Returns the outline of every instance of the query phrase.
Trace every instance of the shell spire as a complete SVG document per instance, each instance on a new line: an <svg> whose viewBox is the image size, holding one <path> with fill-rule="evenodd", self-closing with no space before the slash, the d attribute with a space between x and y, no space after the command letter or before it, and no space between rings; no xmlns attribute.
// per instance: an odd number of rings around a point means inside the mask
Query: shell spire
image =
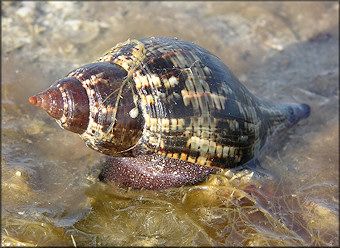
<svg viewBox="0 0 340 248"><path fill-rule="evenodd" d="M61 127L72 132L79 134L80 136L90 148L108 155L120 155L129 153L139 140L142 134L144 120L137 106L136 93L128 81L127 72L120 67L106 62L99 62L85 65L72 71L64 78L57 81L46 90L28 99L30 103L41 108L54 118Z"/></svg>
<svg viewBox="0 0 340 248"><path fill-rule="evenodd" d="M39 107L48 113L53 118L58 120L62 118L63 114L63 107L64 109L63 99L61 95L61 92L55 87L46 90L29 98L29 103L38 107Z"/></svg>
<svg viewBox="0 0 340 248"><path fill-rule="evenodd" d="M67 130L80 134L84 132L87 128L89 120L89 106L87 93L80 82L76 78L70 77L66 77L66 78L59 80L50 87L44 91L40 93L29 98L29 103L38 107L39 107L45 111L52 117L54 118L61 127Z"/></svg>

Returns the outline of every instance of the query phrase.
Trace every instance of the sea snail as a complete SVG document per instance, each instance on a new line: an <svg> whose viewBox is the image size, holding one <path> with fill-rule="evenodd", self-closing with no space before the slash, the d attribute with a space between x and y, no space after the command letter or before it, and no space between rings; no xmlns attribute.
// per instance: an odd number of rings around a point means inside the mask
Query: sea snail
<svg viewBox="0 0 340 248"><path fill-rule="evenodd" d="M185 185L192 185L202 181L210 174L224 168L239 168L252 162L271 136L294 125L300 120L309 116L310 108L307 104L276 104L262 100L250 93L238 80L224 63L214 55L203 48L176 38L155 37L139 40L129 40L114 47L92 64L88 64L72 71L64 78L57 81L46 90L30 98L28 102L45 110L62 128L79 134L88 147L110 156L99 176L100 180L107 182L115 182L123 186L135 188L160 189Z"/></svg>

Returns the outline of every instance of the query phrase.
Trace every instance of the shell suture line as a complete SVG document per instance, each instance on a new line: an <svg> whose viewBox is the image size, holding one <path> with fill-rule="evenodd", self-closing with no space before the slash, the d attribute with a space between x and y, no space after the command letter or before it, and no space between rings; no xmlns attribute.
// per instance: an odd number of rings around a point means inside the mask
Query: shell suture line
<svg viewBox="0 0 340 248"><path fill-rule="evenodd" d="M137 67L141 66L143 59L144 61L145 55L145 47L143 43L137 40L131 40L129 38L126 42L119 44L112 49L112 51L118 48L125 46L127 44L129 44L136 43L139 51L136 55L136 59L135 60L131 66L128 72L127 78L123 81L119 89L119 93L118 94L113 112L112 122L109 127L105 133L106 133L107 136L112 130L116 122L116 118L119 102L121 98L122 100L122 94L123 88L127 82L130 82L133 77L133 73ZM130 87L133 89L132 84L133 83L129 83ZM133 92L135 95L134 90Z"/></svg>

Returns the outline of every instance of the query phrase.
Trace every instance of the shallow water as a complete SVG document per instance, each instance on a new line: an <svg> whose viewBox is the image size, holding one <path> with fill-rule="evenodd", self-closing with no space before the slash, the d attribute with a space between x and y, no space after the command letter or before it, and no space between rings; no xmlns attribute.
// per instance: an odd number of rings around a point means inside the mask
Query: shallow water
<svg viewBox="0 0 340 248"><path fill-rule="evenodd" d="M338 187L339 183L338 110L339 93L338 80L338 2L280 2L274 3L192 2L2 2L2 77L1 81L2 107L2 245L21 245L134 246L217 246L266 245L271 246L320 245L339 246L339 208ZM246 86L259 97L278 102L306 102L312 107L311 116L292 129L260 159L263 173L249 173L232 181L228 175L215 175L200 185L156 192L128 190L100 183L97 179L104 157L86 147L77 135L60 129L55 121L36 107L29 105L27 98L47 87L73 69L94 60L115 44L131 38L139 39L150 36L168 36L194 42L219 56Z"/></svg>

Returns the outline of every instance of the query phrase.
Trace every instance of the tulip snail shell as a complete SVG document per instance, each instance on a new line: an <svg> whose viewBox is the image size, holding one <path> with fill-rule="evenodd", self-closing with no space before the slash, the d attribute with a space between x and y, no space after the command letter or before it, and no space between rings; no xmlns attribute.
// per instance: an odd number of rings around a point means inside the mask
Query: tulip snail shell
<svg viewBox="0 0 340 248"><path fill-rule="evenodd" d="M220 168L238 168L254 160L273 133L287 129L295 124L301 119L309 117L310 107L305 104L276 104L262 100L250 93L238 80L224 63L214 55L197 45L174 38L157 37L138 40L129 40L114 47L94 63L86 65L72 71L64 78L57 81L48 89L30 98L30 103L40 107L56 120L61 127L78 134L90 148L110 156L99 178L104 181L115 181L121 185L137 188L160 189L194 184L203 180L208 174L216 172Z"/></svg>

